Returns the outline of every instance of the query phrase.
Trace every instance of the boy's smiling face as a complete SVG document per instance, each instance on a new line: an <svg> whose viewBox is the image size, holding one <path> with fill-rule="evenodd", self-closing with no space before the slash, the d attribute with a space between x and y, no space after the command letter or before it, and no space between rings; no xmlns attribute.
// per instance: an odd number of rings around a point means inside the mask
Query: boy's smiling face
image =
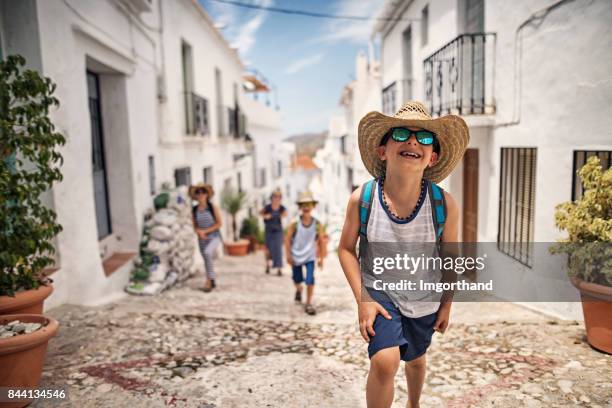
<svg viewBox="0 0 612 408"><path fill-rule="evenodd" d="M389 137L387 143L377 148L378 157L385 162L387 171L397 171L415 173L422 173L426 168L435 164L438 158L438 154L434 150L433 145L423 145L419 143L414 135L411 135L409 139L404 142L398 142ZM421 128L411 127L406 128L415 131L422 130Z"/></svg>
<svg viewBox="0 0 612 408"><path fill-rule="evenodd" d="M307 203L302 203L299 205L299 209L300 209L302 214L304 215L306 214L310 214L315 206L314 203L309 202Z"/></svg>

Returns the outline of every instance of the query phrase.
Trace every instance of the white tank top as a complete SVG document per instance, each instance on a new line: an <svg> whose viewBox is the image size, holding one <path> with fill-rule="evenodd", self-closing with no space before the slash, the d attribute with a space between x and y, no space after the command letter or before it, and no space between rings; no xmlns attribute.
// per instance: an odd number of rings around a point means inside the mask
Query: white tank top
<svg viewBox="0 0 612 408"><path fill-rule="evenodd" d="M292 241L291 251L293 259L295 265L303 265L316 259L317 229L317 221L313 216L310 225L307 227L302 224L301 217L298 216L295 234Z"/></svg>
<svg viewBox="0 0 612 408"><path fill-rule="evenodd" d="M382 203L382 190L377 180L372 191L374 195L372 202L370 216L367 227L367 243L384 242L412 242L417 243L436 242L436 237L428 188L426 184L426 193L420 208L411 220L401 220L393 219ZM408 301L398 296L396 292L385 292L404 316L415 318L425 316L436 312L440 306L438 301ZM366 279L363 284L371 288L373 282L368 280L369 275L363 275Z"/></svg>

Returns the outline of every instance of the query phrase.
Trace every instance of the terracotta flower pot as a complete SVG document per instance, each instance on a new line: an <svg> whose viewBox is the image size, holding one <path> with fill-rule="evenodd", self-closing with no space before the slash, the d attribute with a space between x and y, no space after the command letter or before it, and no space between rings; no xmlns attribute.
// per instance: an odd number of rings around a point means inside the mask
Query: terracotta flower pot
<svg viewBox="0 0 612 408"><path fill-rule="evenodd" d="M42 285L35 289L17 292L14 297L8 296L0 296L0 315L15 314L42 314L43 310L43 302L53 291L53 287L50 285Z"/></svg>
<svg viewBox="0 0 612 408"><path fill-rule="evenodd" d="M29 323L39 323L45 326L29 334L22 334L8 338L0 339L0 380L0 387L19 388L35 388L39 385L45 358L48 341L57 334L59 326L57 321L42 315L26 314L0 315L0 323L5 324L14 320ZM0 408L15 407L24 407L32 401L24 401L13 403L0 402Z"/></svg>
<svg viewBox="0 0 612 408"><path fill-rule="evenodd" d="M591 346L601 351L608 353L612 353L612 314L612 287L605 286L584 281L573 276L570 281L580 290L584 318L588 341Z"/></svg>
<svg viewBox="0 0 612 408"><path fill-rule="evenodd" d="M244 256L248 254L249 240L241 239L235 242L225 242L225 246L227 254L231 256Z"/></svg>

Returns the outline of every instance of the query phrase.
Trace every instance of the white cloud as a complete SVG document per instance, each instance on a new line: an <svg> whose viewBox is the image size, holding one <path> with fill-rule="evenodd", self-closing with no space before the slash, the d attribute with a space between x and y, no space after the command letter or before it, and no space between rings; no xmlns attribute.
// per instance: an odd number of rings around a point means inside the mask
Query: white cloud
<svg viewBox="0 0 612 408"><path fill-rule="evenodd" d="M316 44L329 43L335 43L343 41L347 41L361 44L366 42L370 39L375 22L375 20L353 20L344 19L329 21L326 25L322 35L313 39L311 43ZM358 1L350 0L339 0L334 10L334 14L342 15L361 16L377 16L384 3L382 0L362 0Z"/></svg>
<svg viewBox="0 0 612 408"><path fill-rule="evenodd" d="M297 73L310 66L318 64L324 57L324 53L315 54L310 56L304 57L294 61L285 69L285 74L290 75Z"/></svg>
<svg viewBox="0 0 612 408"><path fill-rule="evenodd" d="M237 48L242 56L246 55L255 42L258 29L261 27L267 17L268 13L264 10L258 10L252 18L245 22L238 22L234 20L233 25L239 27L234 36L231 36L232 40L231 42L233 47ZM264 7L268 7L273 4L272 0L258 0L252 3Z"/></svg>

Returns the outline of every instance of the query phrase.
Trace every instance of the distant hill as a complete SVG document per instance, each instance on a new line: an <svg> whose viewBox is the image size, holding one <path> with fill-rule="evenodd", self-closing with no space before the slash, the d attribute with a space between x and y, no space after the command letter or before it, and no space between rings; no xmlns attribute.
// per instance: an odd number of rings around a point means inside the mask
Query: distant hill
<svg viewBox="0 0 612 408"><path fill-rule="evenodd" d="M294 143L296 146L296 153L299 155L306 155L314 158L316 151L324 146L325 140L327 136L327 131L322 132L317 132L307 133L290 136L284 140Z"/></svg>

